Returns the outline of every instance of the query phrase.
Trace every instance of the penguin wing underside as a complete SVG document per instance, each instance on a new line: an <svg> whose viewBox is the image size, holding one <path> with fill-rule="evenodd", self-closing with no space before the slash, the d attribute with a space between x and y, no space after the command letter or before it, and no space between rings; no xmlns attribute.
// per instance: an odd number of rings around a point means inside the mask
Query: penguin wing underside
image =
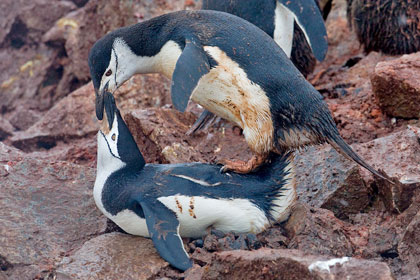
<svg viewBox="0 0 420 280"><path fill-rule="evenodd" d="M323 18L314 0L296 0L292 1L288 0L279 0L277 1L290 11L294 16L295 20L304 33L307 40L317 60L321 61L325 58L328 48L328 43L327 34Z"/></svg>
<svg viewBox="0 0 420 280"><path fill-rule="evenodd" d="M179 234L179 222L174 212L169 209L159 201L156 200L152 202L141 201L139 202L143 210L148 228L149 234L155 246L161 257L167 261L173 266L183 271L186 270L192 266L192 262L189 257L184 248L182 240Z"/></svg>
<svg viewBox="0 0 420 280"><path fill-rule="evenodd" d="M186 109L190 97L193 91L201 77L209 72L210 68L210 65L206 54L200 43L195 40L191 40L187 39L185 47L177 62L172 78L171 95L173 105L178 110L182 112Z"/></svg>

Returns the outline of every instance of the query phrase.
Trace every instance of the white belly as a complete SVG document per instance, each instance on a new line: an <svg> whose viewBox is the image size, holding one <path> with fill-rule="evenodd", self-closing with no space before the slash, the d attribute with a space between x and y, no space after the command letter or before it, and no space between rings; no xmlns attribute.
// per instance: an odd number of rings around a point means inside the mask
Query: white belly
<svg viewBox="0 0 420 280"><path fill-rule="evenodd" d="M197 238L205 236L209 227L225 232L248 233L258 233L264 230L269 224L264 212L245 199L223 200L219 200L200 197L189 197L188 196L172 196L158 198L162 203L170 209L175 212L180 223L180 227L179 232L182 237L190 237ZM141 218L130 210L124 210L115 216L106 215L127 233L140 236L149 237L146 220Z"/></svg>
<svg viewBox="0 0 420 280"><path fill-rule="evenodd" d="M209 227L225 232L248 233L258 233L264 230L269 224L268 220L263 211L247 200L243 199L235 199L231 200L225 199L214 199L202 197L191 197L179 195L158 198L162 203L170 209L175 212L180 222L180 235L184 237L190 237L197 238L206 235Z"/></svg>
<svg viewBox="0 0 420 280"><path fill-rule="evenodd" d="M244 71L236 62L232 60L221 50L217 47L204 46L205 50L218 62L218 66L211 69L209 73L203 76L198 83L191 96L192 100L201 105L208 110L223 118L233 122L242 128L246 140L253 151L259 153L264 153L272 149L273 126L271 118L270 104L268 98L262 88L248 79L247 75Z"/></svg>

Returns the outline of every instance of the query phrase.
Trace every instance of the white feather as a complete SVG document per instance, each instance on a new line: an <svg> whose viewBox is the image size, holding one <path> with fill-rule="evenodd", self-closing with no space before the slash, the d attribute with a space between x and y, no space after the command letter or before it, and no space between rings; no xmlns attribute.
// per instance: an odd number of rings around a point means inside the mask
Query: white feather
<svg viewBox="0 0 420 280"><path fill-rule="evenodd" d="M292 49L294 29L294 25L295 15L286 7L277 1L275 12L275 24L274 35L273 37L275 41L283 50L290 59Z"/></svg>

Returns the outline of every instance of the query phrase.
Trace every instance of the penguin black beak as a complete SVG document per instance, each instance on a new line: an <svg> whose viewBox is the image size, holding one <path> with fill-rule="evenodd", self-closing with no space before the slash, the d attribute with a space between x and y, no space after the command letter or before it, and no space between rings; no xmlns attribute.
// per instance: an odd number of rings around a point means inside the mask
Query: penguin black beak
<svg viewBox="0 0 420 280"><path fill-rule="evenodd" d="M105 108L105 111L106 113L109 126L109 129L112 129L112 125L114 120L116 110L117 110L114 97L113 96L111 92L105 91L102 95L102 108ZM102 111L102 118L103 116L103 109Z"/></svg>
<svg viewBox="0 0 420 280"><path fill-rule="evenodd" d="M104 87L102 91L99 91L99 89L95 89L95 96L96 94L95 103L96 115L99 121L103 119L104 105L104 93L108 91L108 83L110 82L107 82Z"/></svg>

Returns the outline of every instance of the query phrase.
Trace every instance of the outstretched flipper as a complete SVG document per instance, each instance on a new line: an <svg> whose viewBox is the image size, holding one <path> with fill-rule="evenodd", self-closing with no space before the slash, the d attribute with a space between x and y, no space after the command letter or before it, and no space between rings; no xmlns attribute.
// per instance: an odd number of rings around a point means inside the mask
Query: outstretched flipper
<svg viewBox="0 0 420 280"><path fill-rule="evenodd" d="M292 0L294 1L286 0L278 0L279 3L292 13L297 23L302 30L317 60L322 61L325 57L327 52L328 46L327 34L323 18L314 0Z"/></svg>
<svg viewBox="0 0 420 280"><path fill-rule="evenodd" d="M171 95L173 104L176 109L182 112L186 109L190 97L197 84L201 77L210 71L210 65L205 51L200 44L195 40L186 39L186 44L184 49L177 62L172 78Z"/></svg>
<svg viewBox="0 0 420 280"><path fill-rule="evenodd" d="M157 200L152 202L139 201L144 213L149 233L154 245L161 257L167 261L173 266L183 271L184 271L192 267L192 262L184 248L182 240L179 234L179 222L174 212L173 212L160 202Z"/></svg>

